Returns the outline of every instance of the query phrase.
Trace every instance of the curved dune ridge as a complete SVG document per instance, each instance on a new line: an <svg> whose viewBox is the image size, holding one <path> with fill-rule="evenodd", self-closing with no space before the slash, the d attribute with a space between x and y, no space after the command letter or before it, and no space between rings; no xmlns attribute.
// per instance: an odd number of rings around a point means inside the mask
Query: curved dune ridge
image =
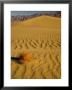
<svg viewBox="0 0 72 90"><path fill-rule="evenodd" d="M22 26L24 28L31 27L41 27L42 28L43 27L53 29L53 28L56 29L54 28L59 29L60 27L60 18L48 16L43 16L45 15L41 16L35 18L29 19L25 21L21 21L20 23L18 22L14 25L16 26L12 28L19 28L19 30Z"/></svg>
<svg viewBox="0 0 72 90"><path fill-rule="evenodd" d="M25 21L13 22L11 28L11 56L15 57L19 57L21 53L27 53L23 55L25 56L23 57L22 55L21 61L23 62L21 63L20 63L16 60L11 59L11 78L14 79L60 79L61 77L61 19L56 17L47 16L43 15L43 16L36 17ZM22 59L24 58L25 60Z"/></svg>

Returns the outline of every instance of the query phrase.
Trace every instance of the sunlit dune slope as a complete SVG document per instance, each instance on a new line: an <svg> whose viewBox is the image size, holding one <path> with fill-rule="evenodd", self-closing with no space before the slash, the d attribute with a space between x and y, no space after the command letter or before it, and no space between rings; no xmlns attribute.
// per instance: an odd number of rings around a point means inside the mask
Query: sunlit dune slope
<svg viewBox="0 0 72 90"><path fill-rule="evenodd" d="M16 29L14 28L19 29L22 27L23 30L23 28L32 27L36 27L34 28L38 27L41 27L42 29L42 27L50 29L55 29L56 30L60 28L60 18L48 16L41 16L34 18L24 21L20 22L16 22L15 25L16 26L12 28Z"/></svg>
<svg viewBox="0 0 72 90"><path fill-rule="evenodd" d="M46 16L45 15L37 17L36 17L29 19L25 21L16 21L11 23L11 56L14 57L18 57L22 52L23 54L24 55L24 53L27 53L26 56L24 56L25 59L25 60L22 64L18 63L18 61L11 60L11 78L14 79L60 79L61 77L61 18L54 17L50 16ZM25 62L26 61L28 62Z"/></svg>

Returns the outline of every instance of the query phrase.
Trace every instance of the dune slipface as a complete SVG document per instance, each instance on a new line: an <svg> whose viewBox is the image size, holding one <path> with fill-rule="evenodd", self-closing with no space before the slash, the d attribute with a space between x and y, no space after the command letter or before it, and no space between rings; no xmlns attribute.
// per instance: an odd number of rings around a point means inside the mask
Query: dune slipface
<svg viewBox="0 0 72 90"><path fill-rule="evenodd" d="M41 16L26 20L27 21L16 21L12 22L11 27L11 56L15 57L19 57L19 56L21 53L30 52L26 54L28 55L26 57L24 54L25 61L21 63L17 63L19 62L16 60L11 60L11 78L14 79L60 79L61 77L61 18L54 17L48 16L42 15L44 16ZM20 58L23 59L23 58L24 57Z"/></svg>

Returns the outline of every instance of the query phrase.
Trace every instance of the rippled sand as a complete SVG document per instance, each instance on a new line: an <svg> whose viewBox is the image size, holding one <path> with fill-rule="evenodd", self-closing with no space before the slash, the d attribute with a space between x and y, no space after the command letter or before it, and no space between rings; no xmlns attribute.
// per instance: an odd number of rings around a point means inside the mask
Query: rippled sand
<svg viewBox="0 0 72 90"><path fill-rule="evenodd" d="M14 60L11 60L11 78L14 79L60 79L61 77L61 25L60 27L61 23L61 19L56 17L44 16L41 16L34 18L24 21L12 22L11 33L11 56L14 57L18 57L21 53L26 52L28 51L31 55L31 57L29 61L22 63L21 64Z"/></svg>

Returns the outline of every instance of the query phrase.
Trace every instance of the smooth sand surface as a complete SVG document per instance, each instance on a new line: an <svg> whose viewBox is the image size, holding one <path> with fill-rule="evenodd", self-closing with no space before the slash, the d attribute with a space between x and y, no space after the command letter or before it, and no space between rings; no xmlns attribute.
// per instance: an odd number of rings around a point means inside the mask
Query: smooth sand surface
<svg viewBox="0 0 72 90"><path fill-rule="evenodd" d="M38 16L40 17L36 17L25 21L12 22L11 27L11 56L14 57L20 57L18 56L22 53L26 53L24 52L29 53L27 54L32 56L27 58L30 60L26 60L22 63L21 64L14 60L11 60L11 78L14 79L60 79L61 77L61 18L54 17L48 16Z"/></svg>

